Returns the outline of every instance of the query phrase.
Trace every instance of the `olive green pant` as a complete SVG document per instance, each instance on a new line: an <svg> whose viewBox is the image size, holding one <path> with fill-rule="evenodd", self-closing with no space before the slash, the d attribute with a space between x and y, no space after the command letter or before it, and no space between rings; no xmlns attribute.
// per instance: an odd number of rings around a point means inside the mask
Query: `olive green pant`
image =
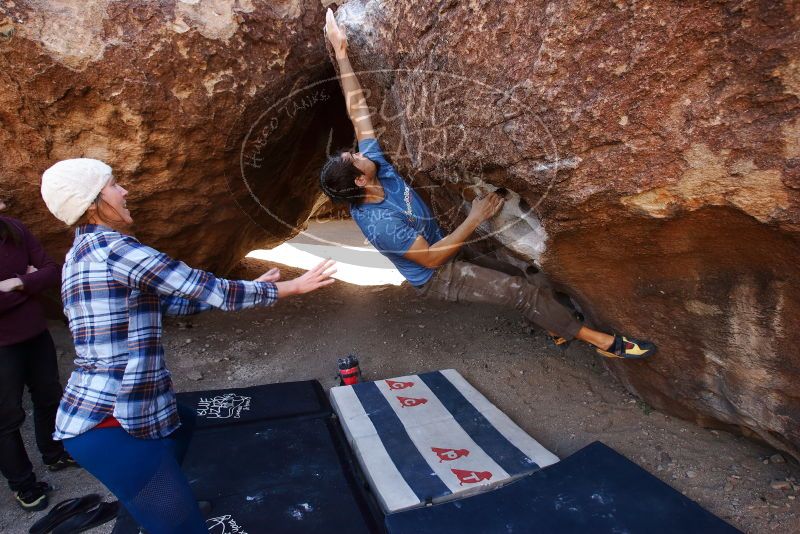
<svg viewBox="0 0 800 534"><path fill-rule="evenodd" d="M501 305L519 310L526 319L540 327L571 341L583 325L570 309L558 301L549 282L542 273L527 274L485 256L470 256L466 254L460 254L455 258L437 269L429 281L417 290L424 298L453 302L469 302ZM465 261L468 256L471 261Z"/></svg>

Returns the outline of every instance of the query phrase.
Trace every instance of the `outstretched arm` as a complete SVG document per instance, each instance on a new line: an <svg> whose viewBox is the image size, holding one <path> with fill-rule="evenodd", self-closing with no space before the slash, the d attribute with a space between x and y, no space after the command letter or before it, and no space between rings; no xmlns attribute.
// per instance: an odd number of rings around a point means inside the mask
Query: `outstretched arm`
<svg viewBox="0 0 800 534"><path fill-rule="evenodd" d="M210 305L202 302L190 300L179 296L172 295L170 296L160 296L160 306L163 314L167 316L185 316L194 315L214 308Z"/></svg>
<svg viewBox="0 0 800 534"><path fill-rule="evenodd" d="M174 260L164 254L142 244L130 236L124 236L112 245L107 261L108 271L112 278L128 287L159 294L165 297L174 296L203 303L212 307L230 311L271 305L279 298L306 293L328 285L334 281L331 277L335 272L333 261L323 261L318 266L295 279L283 282L277 281L279 274L275 271L269 271L254 281L230 280L218 278L211 273L191 268L182 262Z"/></svg>
<svg viewBox="0 0 800 534"><path fill-rule="evenodd" d="M330 284L334 281L330 276L336 271L332 268L335 263L331 260L326 260L297 279L286 281L279 281L281 276L279 268L272 268L254 281L273 283L276 287L278 298L306 293ZM176 295L160 296L162 313L169 316L185 316L197 314L214 308L209 304L196 300L192 300Z"/></svg>
<svg viewBox="0 0 800 534"><path fill-rule="evenodd" d="M206 303L174 295L160 296L161 309L163 314L169 316L187 316L197 314L214 308ZM278 290L278 296L281 297L281 288L278 282L280 278L280 271L276 267L268 271L255 280L257 282L266 282L275 283Z"/></svg>
<svg viewBox="0 0 800 534"><path fill-rule="evenodd" d="M347 54L347 40L343 30L337 24L332 10L328 8L326 16L326 22L325 33L333 48L339 69L339 75L348 113L359 141L369 138L374 138L375 134L365 96L360 84L353 70Z"/></svg>
<svg viewBox="0 0 800 534"><path fill-rule="evenodd" d="M471 211L463 223L457 227L454 231L433 245L429 244L424 237L420 235L404 255L405 258L425 267L430 268L436 268L444 264L457 253L464 243L482 222L491 218L501 209L504 201L497 193L491 193L481 198L477 198L473 200Z"/></svg>

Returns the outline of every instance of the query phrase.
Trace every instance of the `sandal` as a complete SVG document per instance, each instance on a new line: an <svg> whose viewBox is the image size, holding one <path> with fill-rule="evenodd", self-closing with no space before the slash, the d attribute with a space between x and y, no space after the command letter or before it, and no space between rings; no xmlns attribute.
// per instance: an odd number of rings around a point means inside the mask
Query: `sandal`
<svg viewBox="0 0 800 534"><path fill-rule="evenodd" d="M109 503L101 502L79 514L72 516L62 523L51 532L54 534L72 534L82 532L103 524L116 518L120 507L118 500Z"/></svg>
<svg viewBox="0 0 800 534"><path fill-rule="evenodd" d="M615 335L611 347L607 350L596 348L597 353L610 358L635 359L645 359L655 354L657 350L656 345L650 342L633 339L618 335Z"/></svg>
<svg viewBox="0 0 800 534"><path fill-rule="evenodd" d="M90 494L79 498L74 498L63 501L55 505L47 514L32 525L29 530L29 534L44 534L67 519L75 515L85 511L100 502L101 498L98 494Z"/></svg>

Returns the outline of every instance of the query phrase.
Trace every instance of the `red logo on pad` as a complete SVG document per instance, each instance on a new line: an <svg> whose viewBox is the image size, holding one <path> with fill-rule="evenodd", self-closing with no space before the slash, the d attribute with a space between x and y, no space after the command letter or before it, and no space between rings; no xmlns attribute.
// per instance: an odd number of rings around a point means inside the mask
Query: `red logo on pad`
<svg viewBox="0 0 800 534"><path fill-rule="evenodd" d="M436 453L440 460L440 464L443 461L450 461L455 460L459 458L468 456L470 452L466 449L447 449L432 447L431 450Z"/></svg>
<svg viewBox="0 0 800 534"><path fill-rule="evenodd" d="M427 403L427 399L423 398L416 398L400 397L396 397L400 402L402 407L411 407L421 405Z"/></svg>
<svg viewBox="0 0 800 534"><path fill-rule="evenodd" d="M492 473L487 471L481 472L464 470L454 469L450 469L458 478L460 482L460 486L466 483L470 484L479 482L484 480L488 480L492 478Z"/></svg>
<svg viewBox="0 0 800 534"><path fill-rule="evenodd" d="M415 382L401 382L390 380L385 381L391 390L400 390L408 388L413 386Z"/></svg>

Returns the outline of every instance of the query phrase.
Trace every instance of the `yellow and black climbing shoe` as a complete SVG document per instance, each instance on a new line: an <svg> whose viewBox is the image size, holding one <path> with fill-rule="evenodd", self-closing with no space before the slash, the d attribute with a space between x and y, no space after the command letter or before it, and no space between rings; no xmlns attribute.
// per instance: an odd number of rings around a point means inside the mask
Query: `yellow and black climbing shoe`
<svg viewBox="0 0 800 534"><path fill-rule="evenodd" d="M608 350L596 349L598 353L606 357L612 358L633 359L644 359L649 357L656 353L657 349L654 344L646 341L642 341L618 335L614 335L614 341Z"/></svg>

